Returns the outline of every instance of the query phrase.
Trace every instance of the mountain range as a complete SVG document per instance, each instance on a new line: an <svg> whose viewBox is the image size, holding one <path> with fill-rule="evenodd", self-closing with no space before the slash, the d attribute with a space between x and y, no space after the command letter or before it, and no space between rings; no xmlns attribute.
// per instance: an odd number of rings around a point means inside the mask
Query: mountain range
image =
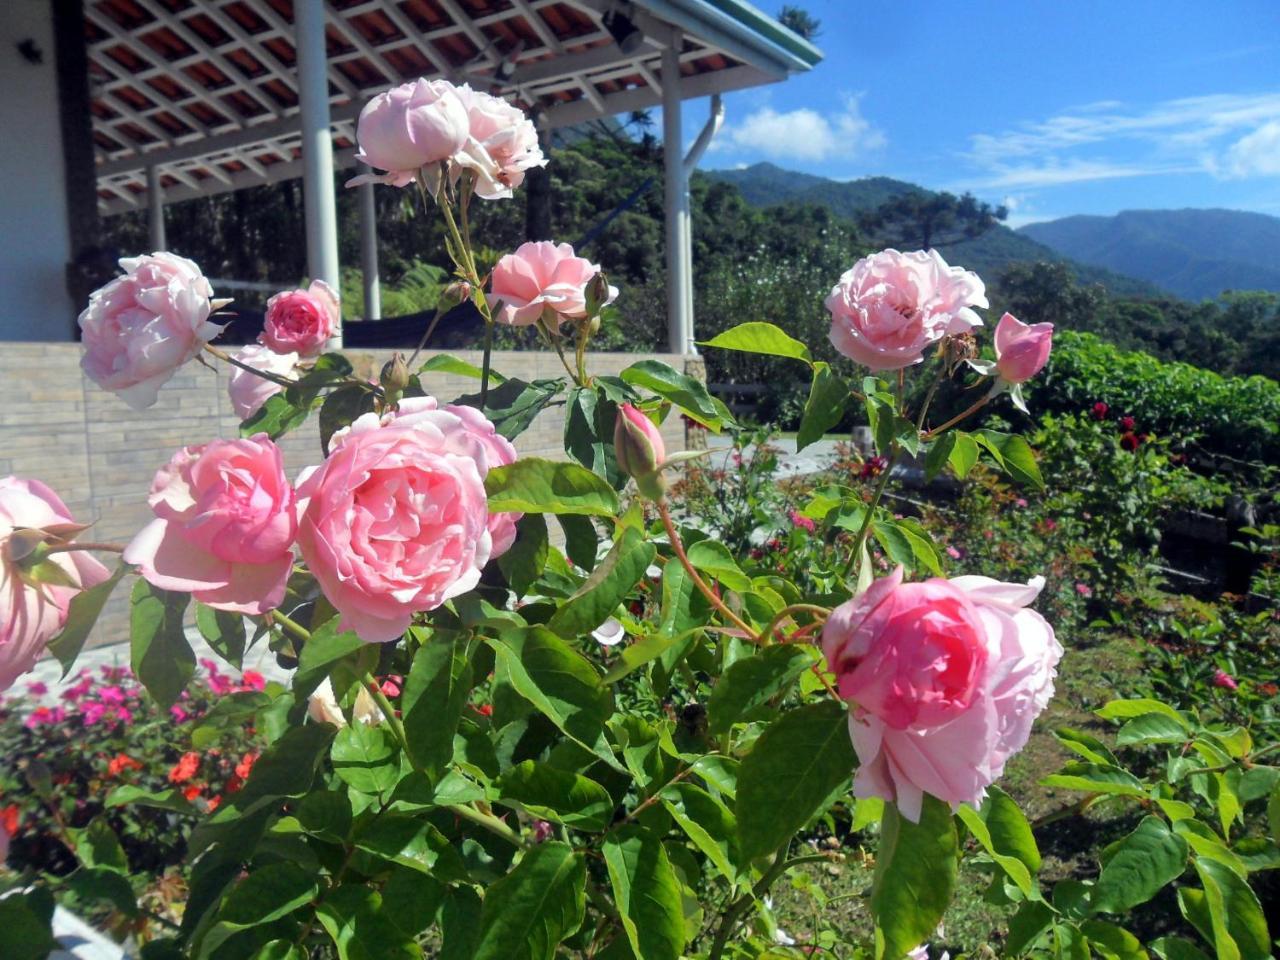
<svg viewBox="0 0 1280 960"><path fill-rule="evenodd" d="M1152 297L1171 294L1194 300L1216 297L1227 289L1280 290L1280 218L1239 211L1208 209L1127 211L1113 216L1076 216L1028 225L1016 231L1001 223L977 238L949 245L942 251L949 261L995 279L1012 261L1067 261L1081 282L1100 283L1119 297ZM915 184L886 177L842 181L786 170L764 161L741 169L707 171L709 177L734 184L751 205L768 206L783 203L808 203L824 206L839 216L853 218L903 193L929 191Z"/></svg>
<svg viewBox="0 0 1280 960"><path fill-rule="evenodd" d="M1110 216L1074 216L1025 226L1018 232L1077 261L1147 280L1170 292L1191 300L1214 298L1227 290L1265 290L1280 292L1280 218L1257 213L1221 209L1129 210Z"/></svg>

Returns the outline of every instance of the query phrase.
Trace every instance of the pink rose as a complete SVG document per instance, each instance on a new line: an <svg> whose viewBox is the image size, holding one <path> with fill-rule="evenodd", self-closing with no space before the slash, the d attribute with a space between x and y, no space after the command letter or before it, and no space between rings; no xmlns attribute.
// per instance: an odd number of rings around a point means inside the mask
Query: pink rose
<svg viewBox="0 0 1280 960"><path fill-rule="evenodd" d="M495 315L495 320L511 325L527 325L535 323L545 310L553 311L557 323L567 319L580 319L586 317L586 289L589 282L600 272L600 268L584 258L575 256L571 245L543 241L523 243L514 253L503 256L493 270L489 303L495 308L500 300L503 308ZM610 285L606 304L616 298L618 290Z"/></svg>
<svg viewBox="0 0 1280 960"><path fill-rule="evenodd" d="M823 631L823 647L842 696L851 702L850 732L860 763L854 781L854 794L894 800L905 817L918 822L924 792L951 804L979 803L987 787L1002 774L1006 760L1026 744L1033 721L1050 700L1061 648L1047 622L1028 607L1045 582L1039 576L1024 586L971 576L903 584L901 567L831 613Z"/></svg>
<svg viewBox="0 0 1280 960"><path fill-rule="evenodd" d="M75 586L43 581L36 587L23 578L26 571L21 564L40 543L61 543L81 530L58 495L39 481L8 476L0 480L0 692L9 688L19 676L30 670L45 651L46 643L65 626L71 600L80 592L108 578L107 569L83 550L52 553L42 562L57 566Z"/></svg>
<svg viewBox="0 0 1280 960"><path fill-rule="evenodd" d="M133 409L143 409L155 404L159 388L223 329L210 321L212 289L194 262L172 254L162 252L118 261L126 273L93 293L79 320L84 350L81 365L86 375L104 389L117 394Z"/></svg>
<svg viewBox="0 0 1280 960"><path fill-rule="evenodd" d="M361 111L357 124L358 160L387 173L381 176L356 178L347 184L371 180L402 187L412 183L421 167L449 159L466 144L470 127L467 111L454 85L444 80L426 80L420 78L375 96Z"/></svg>
<svg viewBox="0 0 1280 960"><path fill-rule="evenodd" d="M467 110L469 119L469 135L465 145L453 160L459 168L472 169L476 173L475 193L485 199L512 197L514 188L522 184L527 169L546 165L535 126L521 110L502 99L464 85L456 91Z"/></svg>
<svg viewBox="0 0 1280 960"><path fill-rule="evenodd" d="M665 443L657 426L639 409L628 403L619 406L615 423L614 440L615 454L620 471L636 480L639 491L645 498L656 501L661 499L665 491L665 482L659 468L666 459Z"/></svg>
<svg viewBox="0 0 1280 960"><path fill-rule="evenodd" d="M925 349L945 336L964 333L982 323L971 307L988 307L982 282L974 273L949 266L936 251L904 253L889 249L858 261L842 278L824 303L832 318L829 339L842 354L874 371L896 370L922 361Z"/></svg>
<svg viewBox="0 0 1280 960"><path fill-rule="evenodd" d="M1011 384L1021 383L1035 376L1045 365L1049 357L1052 344L1053 325L1047 322L1027 325L1006 312L997 325L994 338L997 361L996 365L1000 378Z"/></svg>
<svg viewBox="0 0 1280 960"><path fill-rule="evenodd" d="M298 540L302 554L327 599L341 614L341 629L353 630L370 643L393 641L405 632L415 613L430 610L475 587L492 550L484 479L490 464L490 449L455 412L433 409L434 401L416 405L407 400L398 414L364 414L331 439L329 456L321 465L304 471L299 483L301 511Z"/></svg>
<svg viewBox="0 0 1280 960"><path fill-rule="evenodd" d="M263 433L247 439L220 440L181 449L155 476L148 501L156 517L134 537L124 552L125 561L139 565L143 578L160 589L190 592L195 599L215 608L257 616L280 605L293 564L292 546L297 530L295 495L285 476L281 450Z"/></svg>
<svg viewBox="0 0 1280 960"><path fill-rule="evenodd" d="M264 328L259 341L276 353L285 354L295 353L303 357L312 357L322 353L326 343L338 330L341 318L340 300L336 291L323 281L315 279L307 289L277 293L268 300Z"/></svg>
<svg viewBox="0 0 1280 960"><path fill-rule="evenodd" d="M228 393L234 410L242 420L247 419L257 412L270 397L286 389L281 385L237 367L233 367L228 382ZM299 359L297 353L278 353L267 347L257 344L251 344L242 348L234 355L236 360L256 369L286 377L291 375Z"/></svg>

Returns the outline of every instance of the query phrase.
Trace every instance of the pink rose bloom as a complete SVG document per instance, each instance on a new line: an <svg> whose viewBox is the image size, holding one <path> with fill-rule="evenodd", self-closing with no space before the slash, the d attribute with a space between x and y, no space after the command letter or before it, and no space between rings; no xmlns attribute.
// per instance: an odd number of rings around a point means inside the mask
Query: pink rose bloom
<svg viewBox="0 0 1280 960"><path fill-rule="evenodd" d="M257 412L270 397L283 391L285 387L237 367L233 367L228 382L228 392L234 411L242 420L247 419ZM299 359L298 353L279 353L261 344L252 344L242 348L234 355L237 360L252 367L281 376L290 377Z"/></svg>
<svg viewBox="0 0 1280 960"><path fill-rule="evenodd" d="M117 394L133 409L143 409L155 404L159 388L223 329L210 321L212 289L196 263L169 253L162 252L118 261L126 273L93 293L79 320L84 350L81 365L85 374L104 389Z"/></svg>
<svg viewBox="0 0 1280 960"><path fill-rule="evenodd" d="M1049 357L1052 344L1053 325L1047 322L1027 325L1006 312L997 324L994 340L997 358L996 367L1001 379L1012 384L1021 383L1034 377L1045 365Z"/></svg>
<svg viewBox="0 0 1280 960"><path fill-rule="evenodd" d="M386 171L385 175L353 178L347 185L370 180L402 187L412 183L421 167L450 159L467 143L470 127L468 113L454 85L444 80L426 80L420 78L375 96L361 111L357 124L357 139L359 147L356 158L372 167Z"/></svg>
<svg viewBox="0 0 1280 960"><path fill-rule="evenodd" d="M327 599L341 614L340 626L371 642L395 641L408 627L415 613L430 610L475 587L492 551L484 478L492 461L490 448L457 413L434 408L435 402L426 397L426 402L404 401L398 414L365 414L331 438L329 457L319 466L304 470L298 489L301 513L298 540L302 554Z"/></svg>
<svg viewBox="0 0 1280 960"><path fill-rule="evenodd" d="M983 323L971 308L989 306L982 281L972 272L949 266L935 250L903 253L890 249L860 260L843 276L824 303L832 318L829 339L842 354L874 371L896 370L922 361L924 350L947 335L964 333Z"/></svg>
<svg viewBox="0 0 1280 960"><path fill-rule="evenodd" d="M513 188L520 186L528 168L545 166L547 162L541 150L535 126L521 110L502 99L464 85L456 91L469 115L469 135L465 145L453 160L458 168L472 169L476 174L475 193L486 200L513 196Z"/></svg>
<svg viewBox="0 0 1280 960"><path fill-rule="evenodd" d="M103 565L83 550L53 553L44 561L57 566L75 586L43 582L38 588L25 582L20 561L29 555L33 545L27 535L14 538L15 530L39 530L46 534L45 540L59 542L75 535L83 526L76 523L56 493L39 481L8 476L0 479L0 692L9 689L19 676L29 671L44 653L47 642L61 631L66 622L70 602L78 593L107 579L109 574Z"/></svg>
<svg viewBox="0 0 1280 960"><path fill-rule="evenodd" d="M834 611L823 628L823 652L837 677L840 695L850 701L850 732L860 763L854 781L854 794L895 801L902 815L918 823L924 792L953 805L980 803L987 787L1002 774L1006 760L1026 744L1033 721L1049 702L1062 649L1047 622L1028 607L1044 586L1039 576L1024 586L971 576L903 584L901 567Z"/></svg>
<svg viewBox="0 0 1280 960"><path fill-rule="evenodd" d="M275 294L268 300L263 331L259 339L262 344L279 354L296 354L302 357L312 357L321 353L327 341L337 333L341 319L340 297L325 281L314 280L306 290L299 289Z"/></svg>
<svg viewBox="0 0 1280 960"><path fill-rule="evenodd" d="M216 608L258 616L280 605L293 563L292 545L297 531L294 491L286 479L281 451L264 433L247 439L221 440L181 449L155 476L148 501L157 517L138 533L123 552L125 561L139 565L143 578L160 589L190 592L195 599Z"/></svg>
<svg viewBox="0 0 1280 960"><path fill-rule="evenodd" d="M493 270L488 302L495 308L500 300L503 306L494 319L505 324L522 326L534 324L547 308L557 315L557 322L569 319L580 319L586 317L586 289L589 282L600 272L600 268L584 258L575 256L571 245L541 241L524 243L514 253L503 256ZM607 303L615 300L618 290L610 285Z"/></svg>
<svg viewBox="0 0 1280 960"><path fill-rule="evenodd" d="M1238 688L1238 683L1232 676L1221 669L1216 669L1211 680L1213 686L1235 692Z"/></svg>

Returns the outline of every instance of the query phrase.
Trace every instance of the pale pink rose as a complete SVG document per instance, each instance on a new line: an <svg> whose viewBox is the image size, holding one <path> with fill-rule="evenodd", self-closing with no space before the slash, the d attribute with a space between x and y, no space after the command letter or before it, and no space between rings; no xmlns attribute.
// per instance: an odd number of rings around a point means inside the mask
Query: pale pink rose
<svg viewBox="0 0 1280 960"><path fill-rule="evenodd" d="M1027 325L1006 312L997 324L994 341L997 358L996 368L1001 379L1012 384L1021 383L1035 376L1047 363L1052 347L1053 324L1046 322Z"/></svg>
<svg viewBox="0 0 1280 960"><path fill-rule="evenodd" d="M420 78L375 96L361 111L357 124L357 139L359 147L356 158L372 167L386 171L383 175L357 177L347 183L375 181L402 187L412 183L422 167L449 159L460 150L467 141L470 127L467 111L454 85L445 80L428 80Z"/></svg>
<svg viewBox="0 0 1280 960"><path fill-rule="evenodd" d="M267 302L265 322L259 342L280 354L295 353L302 357L314 357L322 352L327 341L337 333L341 319L340 297L325 281L314 280L306 290L299 289L275 294Z"/></svg>
<svg viewBox="0 0 1280 960"><path fill-rule="evenodd" d="M1062 649L1046 620L1027 607L1043 589L1043 577L1021 586L973 576L903 584L901 567L834 611L823 629L823 648L842 697L850 701L850 732L860 763L854 781L854 794L895 801L904 817L918 822L924 792L952 805L980 803L987 787L1002 774L1006 760L1025 745L1034 719L1049 702Z"/></svg>
<svg viewBox="0 0 1280 960"><path fill-rule="evenodd" d="M55 564L75 586L43 582L36 588L23 580L21 561L30 557L32 549L42 542L61 542L74 536L83 526L76 523L57 494L39 481L8 476L0 479L0 692L8 689L18 677L30 670L45 651L45 646L65 625L71 600L80 592L108 578L107 569L83 550L50 554L43 562ZM43 537L26 531L43 531Z"/></svg>
<svg viewBox="0 0 1280 960"><path fill-rule="evenodd" d="M556 323L568 319L580 319L586 316L586 289L589 282L600 272L600 268L586 259L576 256L571 245L542 241L524 243L514 253L503 256L493 270L488 302L495 308L500 301L503 307L495 316L495 320L510 325L531 325L548 309L556 315ZM617 288L610 286L607 304L617 297Z"/></svg>
<svg viewBox="0 0 1280 960"><path fill-rule="evenodd" d="M949 266L935 250L903 253L890 249L859 260L840 280L824 303L832 318L829 339L842 354L874 371L895 370L920 362L926 349L945 336L964 333L983 323L971 308L988 306L982 281L974 273Z"/></svg>
<svg viewBox="0 0 1280 960"><path fill-rule="evenodd" d="M228 393L234 410L242 420L251 417L272 396L283 391L286 387L234 366L228 380ZM290 378L299 359L297 353L278 353L268 347L252 343L240 349L234 356L238 361L259 370Z"/></svg>
<svg viewBox="0 0 1280 960"><path fill-rule="evenodd" d="M469 119L469 134L466 144L454 158L456 167L473 170L476 176L475 193L485 199L512 197L514 188L521 186L527 169L546 165L547 161L541 151L535 126L521 110L502 99L464 85L456 91L467 110Z"/></svg>
<svg viewBox="0 0 1280 960"><path fill-rule="evenodd" d="M429 398L427 403L402 402L400 414L364 414L330 440L330 454L320 466L307 469L299 479L300 517L298 541L303 557L327 599L341 614L340 626L371 642L394 641L405 632L415 613L430 610L474 588L492 551L484 478L491 458L488 447L456 413L437 409Z"/></svg>
<svg viewBox="0 0 1280 960"><path fill-rule="evenodd" d="M195 599L215 608L257 616L280 605L294 561L292 547L297 531L295 492L286 479L281 451L264 433L246 439L220 440L181 449L155 476L148 501L156 517L134 537L124 552L124 560L139 566L143 577L157 588L191 593Z"/></svg>
<svg viewBox="0 0 1280 960"><path fill-rule="evenodd" d="M155 404L159 388L223 329L210 321L212 289L196 263L169 253L162 252L118 261L126 273L91 294L88 306L78 317L84 351L80 365L86 375L104 389L117 394L133 409L143 409Z"/></svg>

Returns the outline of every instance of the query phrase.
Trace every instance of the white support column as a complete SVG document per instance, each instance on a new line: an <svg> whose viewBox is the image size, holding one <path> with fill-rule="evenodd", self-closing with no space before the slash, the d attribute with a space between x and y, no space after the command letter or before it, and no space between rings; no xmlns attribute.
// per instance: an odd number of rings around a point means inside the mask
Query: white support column
<svg viewBox="0 0 1280 960"><path fill-rule="evenodd" d="M295 40L302 140L303 175L308 261L308 269L312 278L323 280L336 290L340 288L337 240L336 208L325 32L325 0L296 0L294 7ZM328 343L328 348L341 348L341 332Z"/></svg>
<svg viewBox="0 0 1280 960"><path fill-rule="evenodd" d="M160 173L157 165L150 165L146 170L148 209L148 222L150 246L152 252L161 252L167 248L165 231L163 190L160 181Z"/></svg>
<svg viewBox="0 0 1280 960"><path fill-rule="evenodd" d="M364 319L369 320L381 320L380 285L378 271L378 242L374 185L366 181L358 187L362 282L364 295ZM360 163L360 173L372 173L371 168Z"/></svg>
<svg viewBox="0 0 1280 960"><path fill-rule="evenodd" d="M663 97L665 235L666 247L669 352L682 355L690 352L692 345L692 289L687 252L691 247L689 206L682 137L680 54L681 40L679 33L674 31L671 42L663 51L661 67L661 81Z"/></svg>

